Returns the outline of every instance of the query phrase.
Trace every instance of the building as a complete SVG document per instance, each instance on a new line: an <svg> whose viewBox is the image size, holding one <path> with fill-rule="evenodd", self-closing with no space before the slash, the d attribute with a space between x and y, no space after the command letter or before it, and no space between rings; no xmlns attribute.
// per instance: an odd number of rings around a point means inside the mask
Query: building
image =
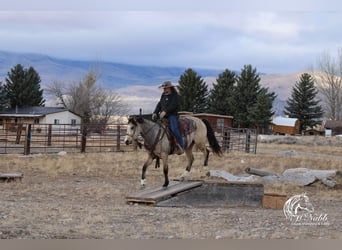
<svg viewBox="0 0 342 250"><path fill-rule="evenodd" d="M233 127L233 117L231 116L222 115L205 113L198 113L194 114L190 112L179 112L179 115L187 115L196 117L200 119L207 119L212 127L217 131L219 131L223 129L223 128L232 127Z"/></svg>
<svg viewBox="0 0 342 250"><path fill-rule="evenodd" d="M327 130L331 130L331 135L333 136L342 134L342 121L340 120L327 120L324 125L324 128Z"/></svg>
<svg viewBox="0 0 342 250"><path fill-rule="evenodd" d="M20 124L52 124L56 125L61 124L66 124L75 125L81 123L81 117L65 108L59 107L43 107L38 106L34 107L18 108L9 109L5 109L0 111L0 125L4 125L6 129L10 129Z"/></svg>
<svg viewBox="0 0 342 250"><path fill-rule="evenodd" d="M284 135L288 134L289 135L295 135L300 133L300 123L298 119L296 118L292 118L282 117L278 116L273 119L273 134L277 134Z"/></svg>

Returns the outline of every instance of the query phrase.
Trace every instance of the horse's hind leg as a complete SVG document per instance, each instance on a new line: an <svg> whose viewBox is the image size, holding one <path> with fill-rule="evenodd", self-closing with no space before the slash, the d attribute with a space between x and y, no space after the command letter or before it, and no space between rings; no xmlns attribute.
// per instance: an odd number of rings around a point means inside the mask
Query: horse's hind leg
<svg viewBox="0 0 342 250"><path fill-rule="evenodd" d="M182 175L181 176L180 180L182 181L186 180L190 172L192 165L194 161L194 157L192 151L193 145L192 145L188 148L187 148L185 152L186 152L187 160L187 166Z"/></svg>
<svg viewBox="0 0 342 250"><path fill-rule="evenodd" d="M203 167L206 172L209 172L208 159L209 161L209 153L210 153L205 144L206 143L201 143L197 145L198 149L203 153L204 159Z"/></svg>
<svg viewBox="0 0 342 250"><path fill-rule="evenodd" d="M204 167L208 167L209 153L210 153L208 149L206 147L204 154L205 158L204 156Z"/></svg>
<svg viewBox="0 0 342 250"><path fill-rule="evenodd" d="M144 188L145 186L146 173L147 167L151 164L153 160L152 156L149 155L149 156L147 160L144 164L142 169L141 184L141 188Z"/></svg>

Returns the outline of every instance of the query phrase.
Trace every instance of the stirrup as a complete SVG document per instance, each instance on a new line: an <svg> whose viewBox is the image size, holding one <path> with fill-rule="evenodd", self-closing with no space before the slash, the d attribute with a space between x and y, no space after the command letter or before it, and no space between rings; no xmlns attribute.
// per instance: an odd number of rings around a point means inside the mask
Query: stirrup
<svg viewBox="0 0 342 250"><path fill-rule="evenodd" d="M178 144L177 143L176 150L176 154L179 155L183 154L184 152L184 151L180 145Z"/></svg>

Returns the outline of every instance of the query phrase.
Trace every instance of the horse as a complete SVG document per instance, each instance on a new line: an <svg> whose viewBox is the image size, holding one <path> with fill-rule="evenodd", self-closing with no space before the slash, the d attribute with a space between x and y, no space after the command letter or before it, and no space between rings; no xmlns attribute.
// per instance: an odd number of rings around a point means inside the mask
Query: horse
<svg viewBox="0 0 342 250"><path fill-rule="evenodd" d="M133 141L138 142L140 135L144 141L144 146L148 153L148 157L142 168L141 183L141 188L145 188L146 171L149 165L156 159L156 167L159 166L159 159L162 159L163 165L164 181L163 188L167 188L169 184L168 171L168 156L176 153L174 149L175 147L173 142L168 135L170 130L159 120L155 122L144 118L140 116L135 117L130 117L128 121L127 132L124 141L126 145L132 144ZM188 176L194 161L193 150L194 144L204 154L204 167L208 168L209 151L206 145L208 142L213 153L219 156L222 156L221 148L216 138L213 130L208 120L190 116L182 117L179 119L186 119L189 123L193 124L192 128L186 135L182 134L185 146L184 152L185 152L187 159L187 165L180 179L183 182ZM182 126L180 122L180 129Z"/></svg>

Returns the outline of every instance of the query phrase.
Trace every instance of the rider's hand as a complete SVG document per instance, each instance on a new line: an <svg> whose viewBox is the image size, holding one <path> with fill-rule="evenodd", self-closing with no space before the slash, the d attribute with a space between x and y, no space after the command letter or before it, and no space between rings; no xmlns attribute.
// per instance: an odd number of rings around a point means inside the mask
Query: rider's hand
<svg viewBox="0 0 342 250"><path fill-rule="evenodd" d="M163 119L165 117L166 113L164 110L162 113L161 111L160 118L161 119Z"/></svg>
<svg viewBox="0 0 342 250"><path fill-rule="evenodd" d="M152 120L155 121L159 118L158 117L156 113L153 113L152 116Z"/></svg>

